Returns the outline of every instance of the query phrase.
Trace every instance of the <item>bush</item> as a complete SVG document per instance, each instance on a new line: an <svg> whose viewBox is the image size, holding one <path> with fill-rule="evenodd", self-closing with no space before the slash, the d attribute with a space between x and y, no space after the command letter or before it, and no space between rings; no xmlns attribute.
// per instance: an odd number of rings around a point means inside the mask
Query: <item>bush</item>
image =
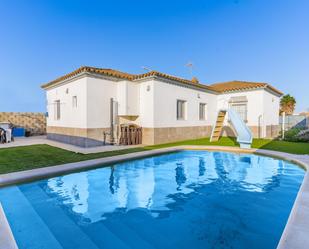
<svg viewBox="0 0 309 249"><path fill-rule="evenodd" d="M309 142L309 129L305 129L307 130L303 130L298 133L297 137L299 141L304 142Z"/></svg>
<svg viewBox="0 0 309 249"><path fill-rule="evenodd" d="M285 136L284 139L286 141L295 142L299 142L300 140L300 139L297 135L304 129L298 128L293 128L285 132Z"/></svg>

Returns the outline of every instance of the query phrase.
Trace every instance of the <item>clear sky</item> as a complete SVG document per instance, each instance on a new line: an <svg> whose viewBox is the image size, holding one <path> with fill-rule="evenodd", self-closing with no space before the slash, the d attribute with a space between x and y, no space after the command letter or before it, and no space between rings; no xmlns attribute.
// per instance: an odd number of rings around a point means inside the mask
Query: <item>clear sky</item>
<svg viewBox="0 0 309 249"><path fill-rule="evenodd" d="M206 84L237 79L238 80L268 82L279 89L296 97L298 111L309 109L309 0L206 0L202 1L186 0L169 1L165 0L148 1L144 0L110 1L50 0L0 0L0 111L45 111L44 91L40 89L40 85L84 65L116 69L132 73L143 73L142 65L152 69L187 78L191 77L189 71L185 66L189 61L194 63L193 74L202 82Z"/></svg>

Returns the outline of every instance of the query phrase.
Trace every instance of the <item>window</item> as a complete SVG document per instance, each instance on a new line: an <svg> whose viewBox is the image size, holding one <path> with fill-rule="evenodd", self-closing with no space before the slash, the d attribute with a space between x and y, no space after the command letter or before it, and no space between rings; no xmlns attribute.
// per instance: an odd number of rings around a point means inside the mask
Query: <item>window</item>
<svg viewBox="0 0 309 249"><path fill-rule="evenodd" d="M247 104L245 103L233 103L231 106L232 109L236 111L236 112L241 118L244 122L247 122Z"/></svg>
<svg viewBox="0 0 309 249"><path fill-rule="evenodd" d="M206 104L204 103L200 103L199 106L199 120L206 120Z"/></svg>
<svg viewBox="0 0 309 249"><path fill-rule="evenodd" d="M244 122L247 122L247 106L248 100L246 96L234 96L229 99L229 104L231 109L235 110L235 111L241 118Z"/></svg>
<svg viewBox="0 0 309 249"><path fill-rule="evenodd" d="M73 108L77 108L77 96L73 96L72 99L72 104Z"/></svg>
<svg viewBox="0 0 309 249"><path fill-rule="evenodd" d="M177 120L183 120L185 119L186 111L186 101L181 100L177 100Z"/></svg>
<svg viewBox="0 0 309 249"><path fill-rule="evenodd" d="M61 100L56 100L54 104L54 116L55 120L60 120L61 115L59 114L61 114L60 101Z"/></svg>

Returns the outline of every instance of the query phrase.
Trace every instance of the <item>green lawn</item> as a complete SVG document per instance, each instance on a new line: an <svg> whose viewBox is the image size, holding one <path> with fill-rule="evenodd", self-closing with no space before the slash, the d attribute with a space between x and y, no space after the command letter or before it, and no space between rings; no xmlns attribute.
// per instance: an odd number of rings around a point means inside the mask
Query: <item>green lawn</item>
<svg viewBox="0 0 309 249"><path fill-rule="evenodd" d="M105 152L86 155L72 152L46 145L38 145L19 147L0 149L0 174L17 171L61 164L105 157L148 150L181 145L210 145L233 146L238 146L234 139L223 137L218 142L210 143L208 138L193 140L179 142L159 145L136 148L132 148L119 151ZM276 141L261 139L254 139L252 147L257 148L286 152L296 154L309 154L309 143L297 143L281 141Z"/></svg>

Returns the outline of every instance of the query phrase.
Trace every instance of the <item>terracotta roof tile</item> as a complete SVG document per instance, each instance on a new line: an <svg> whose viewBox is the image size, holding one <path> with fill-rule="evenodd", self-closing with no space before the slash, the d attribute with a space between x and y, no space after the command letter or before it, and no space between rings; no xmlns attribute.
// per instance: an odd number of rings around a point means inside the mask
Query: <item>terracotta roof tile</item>
<svg viewBox="0 0 309 249"><path fill-rule="evenodd" d="M57 84L58 83L64 80L69 79L79 74L84 72L93 73L104 75L121 79L124 79L132 81L146 78L150 77L154 77L163 78L179 82L181 83L199 87L205 89L210 90L216 92L212 87L197 83L193 81L166 74L155 71L151 71L143 74L131 74L112 69L106 69L84 66L83 66L72 72L58 78L50 82L43 85L42 84L42 88L47 88Z"/></svg>
<svg viewBox="0 0 309 249"><path fill-rule="evenodd" d="M217 83L210 85L211 87L217 91L222 93L227 92L239 91L256 89L261 88L267 88L280 95L284 94L283 93L270 85L266 83L255 82L239 81L234 80L234 81L225 82L221 83Z"/></svg>
<svg viewBox="0 0 309 249"><path fill-rule="evenodd" d="M191 80L185 79L156 71L152 71L142 74L131 74L112 69L96 68L97 67L82 66L74 71L58 78L50 82L43 85L42 86L44 89L55 85L64 80L72 78L77 75L84 72L99 74L111 77L133 81L139 80L150 77L155 77L175 81L183 84L198 87L207 90L219 93L248 90L262 88L267 88L280 95L283 93L266 83L262 83L241 81L232 81L220 83L209 85L200 84L197 80L193 79Z"/></svg>

